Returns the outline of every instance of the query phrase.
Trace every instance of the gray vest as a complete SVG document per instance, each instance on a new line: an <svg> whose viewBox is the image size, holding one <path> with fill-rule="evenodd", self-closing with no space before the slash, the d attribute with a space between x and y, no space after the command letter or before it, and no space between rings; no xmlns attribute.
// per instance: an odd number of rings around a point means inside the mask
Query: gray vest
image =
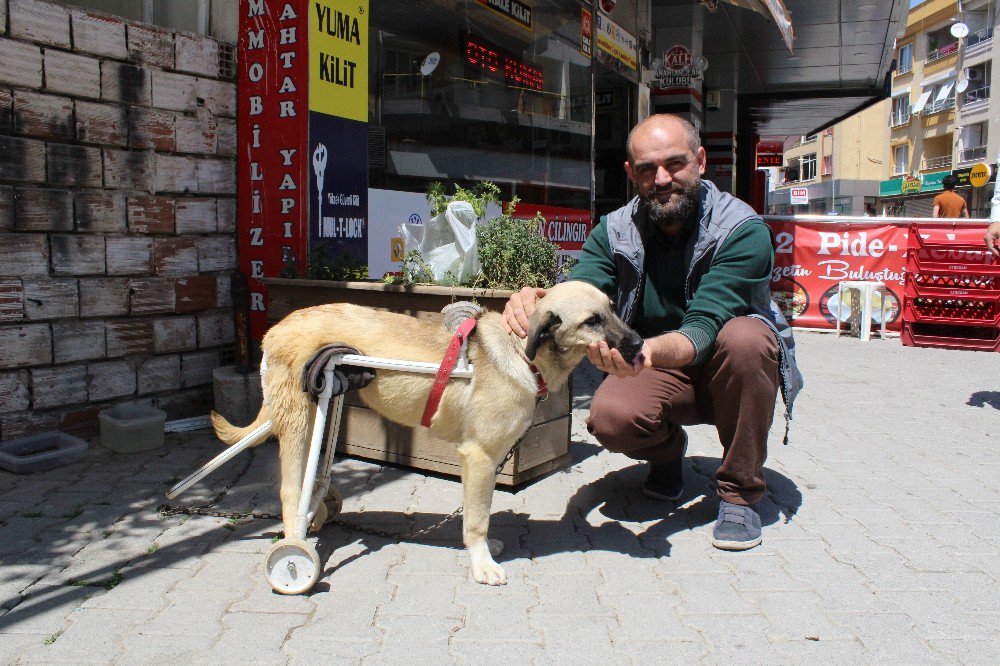
<svg viewBox="0 0 1000 666"><path fill-rule="evenodd" d="M701 219L697 231L692 233L685 251L687 266L685 296L688 303L692 299L701 279L710 267L716 253L730 234L743 223L760 217L749 205L727 193L721 192L711 182L702 180ZM607 216L607 228L610 247L616 266L616 287L615 308L620 317L631 325L641 295L644 278L644 248L642 237L646 231L646 215L637 198ZM781 389L786 408L785 417L790 420L794 400L803 384L803 378L796 364L794 339L790 327L770 295L769 282L763 282L753 294L749 306L749 315L766 323L774 332L778 340L780 353Z"/></svg>

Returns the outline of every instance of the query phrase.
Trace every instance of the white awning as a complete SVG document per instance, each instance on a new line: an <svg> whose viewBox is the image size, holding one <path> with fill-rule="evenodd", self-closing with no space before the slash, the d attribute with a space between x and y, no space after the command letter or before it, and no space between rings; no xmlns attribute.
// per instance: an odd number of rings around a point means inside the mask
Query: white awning
<svg viewBox="0 0 1000 666"><path fill-rule="evenodd" d="M757 12L772 20L778 28L787 47L791 51L794 38L794 31L789 13L782 0L723 0L730 4ZM713 11L719 0L699 0Z"/></svg>
<svg viewBox="0 0 1000 666"><path fill-rule="evenodd" d="M920 113L927 103L933 91L926 91L928 92L923 92L917 101L911 109L911 113L914 114Z"/></svg>
<svg viewBox="0 0 1000 666"><path fill-rule="evenodd" d="M935 99L936 102L944 101L948 97L952 90L954 86L954 82L950 82L942 87Z"/></svg>

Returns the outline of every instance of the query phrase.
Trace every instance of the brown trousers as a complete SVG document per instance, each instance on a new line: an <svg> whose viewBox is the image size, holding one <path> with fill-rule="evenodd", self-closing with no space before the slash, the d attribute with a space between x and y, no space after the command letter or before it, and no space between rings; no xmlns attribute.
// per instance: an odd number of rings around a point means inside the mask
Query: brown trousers
<svg viewBox="0 0 1000 666"><path fill-rule="evenodd" d="M587 422L588 429L606 449L655 464L671 462L683 454L684 435L681 425L715 424L723 449L722 463L717 472L718 494L721 499L736 504L755 504L763 497L766 486L762 470L767 453L767 440L780 380L778 343L772 330L762 321L749 317L737 317L726 323L718 334L715 350L704 365L673 370L651 369L629 378L607 377L595 392Z"/></svg>

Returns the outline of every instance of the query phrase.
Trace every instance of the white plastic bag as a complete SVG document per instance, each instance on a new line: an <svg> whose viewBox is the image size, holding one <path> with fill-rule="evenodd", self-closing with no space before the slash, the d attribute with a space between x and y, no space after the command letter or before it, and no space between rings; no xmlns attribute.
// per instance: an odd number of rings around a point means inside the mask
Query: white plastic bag
<svg viewBox="0 0 1000 666"><path fill-rule="evenodd" d="M417 250L433 273L436 282L445 282L445 276L459 284L467 282L480 273L475 225L477 217L470 203L459 201L451 201L445 211L432 218L425 224L419 225L404 223L401 228L406 251Z"/></svg>

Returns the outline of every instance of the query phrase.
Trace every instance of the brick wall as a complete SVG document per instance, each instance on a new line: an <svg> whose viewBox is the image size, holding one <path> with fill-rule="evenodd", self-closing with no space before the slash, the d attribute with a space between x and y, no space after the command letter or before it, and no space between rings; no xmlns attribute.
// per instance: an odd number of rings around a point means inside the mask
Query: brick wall
<svg viewBox="0 0 1000 666"><path fill-rule="evenodd" d="M235 89L231 67L225 67L226 46L204 36L183 34L40 0L0 0L0 440L55 429L90 436L96 432L98 410L122 402L151 402L166 410L170 419L205 414L211 406L212 373L232 352L233 330L229 283L235 264Z"/></svg>

